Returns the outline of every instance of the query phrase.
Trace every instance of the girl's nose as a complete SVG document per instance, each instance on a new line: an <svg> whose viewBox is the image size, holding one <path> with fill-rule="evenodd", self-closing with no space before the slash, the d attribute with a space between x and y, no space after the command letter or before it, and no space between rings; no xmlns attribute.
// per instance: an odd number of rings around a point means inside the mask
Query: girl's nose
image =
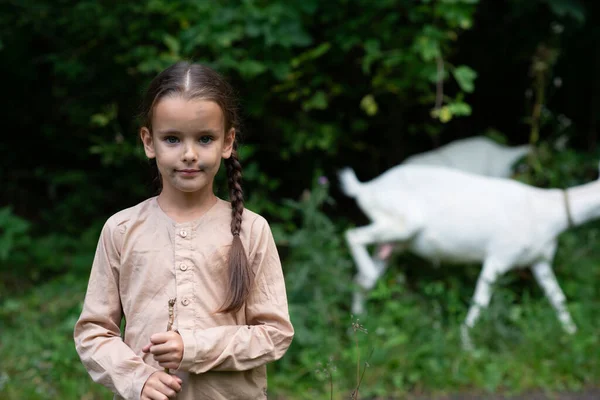
<svg viewBox="0 0 600 400"><path fill-rule="evenodd" d="M193 144L186 144L183 155L183 161L188 162L190 162L197 161L198 157L196 150Z"/></svg>

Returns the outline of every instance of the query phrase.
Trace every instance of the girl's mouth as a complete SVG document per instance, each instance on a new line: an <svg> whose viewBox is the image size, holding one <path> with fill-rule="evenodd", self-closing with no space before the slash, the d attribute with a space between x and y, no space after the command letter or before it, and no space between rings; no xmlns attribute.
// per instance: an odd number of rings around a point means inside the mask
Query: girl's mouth
<svg viewBox="0 0 600 400"><path fill-rule="evenodd" d="M176 170L176 172L186 176L198 174L201 171L197 169L183 169L181 170Z"/></svg>

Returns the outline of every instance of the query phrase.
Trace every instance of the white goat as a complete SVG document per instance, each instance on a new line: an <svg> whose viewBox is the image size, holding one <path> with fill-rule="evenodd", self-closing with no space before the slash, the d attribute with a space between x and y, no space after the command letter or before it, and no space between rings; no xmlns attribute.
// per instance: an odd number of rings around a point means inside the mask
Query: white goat
<svg viewBox="0 0 600 400"><path fill-rule="evenodd" d="M476 136L453 141L447 144L426 152L413 155L405 159L401 164L422 165L433 165L451 167L464 171L486 176L509 178L512 174L514 164L531 151L531 145L508 146L497 143L491 139L484 136Z"/></svg>
<svg viewBox="0 0 600 400"><path fill-rule="evenodd" d="M492 287L499 276L514 268L530 266L535 278L556 311L559 320L567 332L575 332L576 328L565 305L565 297L557 282L551 266L557 245L557 236L571 226L579 225L600 216L600 180L565 190L536 188L511 179L486 177L444 167L407 165L400 165L365 183L359 182L353 170L348 167L339 173L342 189L347 195L355 198L359 206L371 221L370 225L347 230L345 236L358 270L355 280L364 290L370 290L385 270L385 264L377 264L368 254L366 246L383 242L400 241L406 243L411 251L426 259L451 262L482 262L483 266L477 282L473 299L462 329L463 344L470 349L469 329L473 327L482 309L488 306L492 293ZM364 292L358 289L354 294L352 309L355 314L363 313Z"/></svg>
<svg viewBox="0 0 600 400"><path fill-rule="evenodd" d="M476 136L453 141L447 144L426 152L413 155L405 159L401 164L406 165L433 165L450 167L464 171L486 176L508 178L512 176L514 164L531 151L532 145L508 146L500 144L485 136ZM394 244L388 243L379 246L376 252L379 262L386 262L394 250Z"/></svg>

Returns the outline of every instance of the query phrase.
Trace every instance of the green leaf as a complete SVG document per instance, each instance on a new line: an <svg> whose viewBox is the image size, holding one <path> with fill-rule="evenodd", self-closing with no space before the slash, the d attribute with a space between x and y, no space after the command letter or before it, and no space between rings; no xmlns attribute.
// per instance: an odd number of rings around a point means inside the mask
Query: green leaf
<svg viewBox="0 0 600 400"><path fill-rule="evenodd" d="M447 106L445 106L441 108L439 112L439 118L442 123L444 123L448 122L452 119L453 115L450 108Z"/></svg>
<svg viewBox="0 0 600 400"><path fill-rule="evenodd" d="M258 75L262 73L266 70L266 66L262 63L255 60L248 59L240 62L238 68L238 69L243 76L250 78Z"/></svg>
<svg viewBox="0 0 600 400"><path fill-rule="evenodd" d="M415 49L421 56L425 61L430 61L436 58L440 53L439 43L438 41L427 36L420 36L415 43Z"/></svg>
<svg viewBox="0 0 600 400"><path fill-rule="evenodd" d="M577 22L581 23L585 22L586 17L584 8L582 4L579 0L546 0L550 8L553 13L560 17L569 16L576 20Z"/></svg>
<svg viewBox="0 0 600 400"><path fill-rule="evenodd" d="M292 59L291 62L292 67L297 68L301 64L306 61L310 60L314 60L320 57L325 54L330 50L331 46L330 42L325 42L314 48L308 50L299 55L299 56Z"/></svg>
<svg viewBox="0 0 600 400"><path fill-rule="evenodd" d="M382 55L379 41L374 39L370 39L365 41L364 45L365 55L362 64L362 68L364 73L370 73L370 68L372 63L380 59Z"/></svg>
<svg viewBox="0 0 600 400"><path fill-rule="evenodd" d="M92 125L100 127L105 127L110 122L110 118L107 115L103 114L95 114L91 116L91 121Z"/></svg>
<svg viewBox="0 0 600 400"><path fill-rule="evenodd" d="M480 1L478 0L441 0L441 3L452 4L476 4Z"/></svg>
<svg viewBox="0 0 600 400"><path fill-rule="evenodd" d="M378 106L372 94L367 94L369 95L364 96L360 103L360 107L365 111L367 115L372 116L376 115L378 111Z"/></svg>
<svg viewBox="0 0 600 400"><path fill-rule="evenodd" d="M449 111L455 116L467 116L471 115L471 110L472 112L470 105L461 101L454 101L456 102L451 102L448 106Z"/></svg>
<svg viewBox="0 0 600 400"><path fill-rule="evenodd" d="M168 34L164 36L163 41L169 50L174 54L179 54L181 48L180 43L176 38Z"/></svg>
<svg viewBox="0 0 600 400"><path fill-rule="evenodd" d="M477 77L477 73L472 69L468 66L462 65L463 66L456 67L453 71L454 77L462 90L466 92L470 93L474 91L474 81Z"/></svg>
<svg viewBox="0 0 600 400"><path fill-rule="evenodd" d="M303 103L303 109L307 111L313 109L317 109L322 110L327 108L328 104L326 94L322 91L317 91L312 97Z"/></svg>

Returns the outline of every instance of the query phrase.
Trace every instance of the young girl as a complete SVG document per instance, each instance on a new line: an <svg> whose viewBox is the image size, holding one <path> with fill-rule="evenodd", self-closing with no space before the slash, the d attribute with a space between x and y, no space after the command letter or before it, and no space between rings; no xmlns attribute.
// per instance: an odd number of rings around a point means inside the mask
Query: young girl
<svg viewBox="0 0 600 400"><path fill-rule="evenodd" d="M266 363L282 358L291 343L294 332L289 317L283 275L276 247L268 224L264 218L244 208L241 185L241 167L236 154L236 133L237 117L232 89L216 72L203 65L180 62L160 73L151 83L143 105L144 122L140 134L147 157L156 161L162 185L160 194L110 217L103 227L94 260L82 312L74 331L76 349L93 380L106 386L116 394L115 398L153 400L174 399L266 399ZM213 190L213 183L222 159L226 165L231 204L216 197ZM122 316L126 322L123 337L120 330Z"/></svg>

